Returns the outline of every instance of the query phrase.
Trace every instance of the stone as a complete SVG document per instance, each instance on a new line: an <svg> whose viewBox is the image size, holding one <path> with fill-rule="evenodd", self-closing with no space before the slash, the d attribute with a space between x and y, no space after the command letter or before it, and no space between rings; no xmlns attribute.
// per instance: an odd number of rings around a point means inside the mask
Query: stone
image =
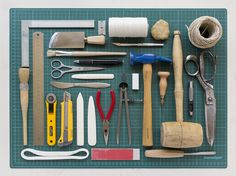
<svg viewBox="0 0 236 176"><path fill-rule="evenodd" d="M169 32L170 34L169 27L168 21L167 23L165 20L161 19L159 20L153 25L151 29L151 33L152 37L156 40L165 40L169 38Z"/></svg>

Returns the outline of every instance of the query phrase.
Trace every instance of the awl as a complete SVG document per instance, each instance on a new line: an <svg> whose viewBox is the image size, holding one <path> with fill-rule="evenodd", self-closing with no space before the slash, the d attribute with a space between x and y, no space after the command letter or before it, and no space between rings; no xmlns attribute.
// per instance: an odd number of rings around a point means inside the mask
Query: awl
<svg viewBox="0 0 236 176"><path fill-rule="evenodd" d="M113 45L120 46L126 46L130 47L134 46L141 47L161 47L165 45L162 43L113 43Z"/></svg>
<svg viewBox="0 0 236 176"><path fill-rule="evenodd" d="M164 149L155 149L157 150L153 149L155 150L146 150L145 153L145 157L152 158L180 158L185 156L189 156L196 155L201 156L216 155L216 152L214 151L199 152L191 153L185 153L185 152L180 150Z"/></svg>
<svg viewBox="0 0 236 176"><path fill-rule="evenodd" d="M55 32L52 36L49 43L49 48L84 48L86 43L90 44L103 45L105 44L105 37L104 35L96 36L85 37L85 33L83 32Z"/></svg>

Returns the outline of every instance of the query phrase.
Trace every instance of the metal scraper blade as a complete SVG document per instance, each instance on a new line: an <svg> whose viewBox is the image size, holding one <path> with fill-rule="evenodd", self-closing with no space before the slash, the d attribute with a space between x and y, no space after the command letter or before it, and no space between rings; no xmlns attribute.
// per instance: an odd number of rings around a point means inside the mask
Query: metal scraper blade
<svg viewBox="0 0 236 176"><path fill-rule="evenodd" d="M85 33L83 32L57 32L52 35L52 36L49 43L49 48L84 48L85 46Z"/></svg>

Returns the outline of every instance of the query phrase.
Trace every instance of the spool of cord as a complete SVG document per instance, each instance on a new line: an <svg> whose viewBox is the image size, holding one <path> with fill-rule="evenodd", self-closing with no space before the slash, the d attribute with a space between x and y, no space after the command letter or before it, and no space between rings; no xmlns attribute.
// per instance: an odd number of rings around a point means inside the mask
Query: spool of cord
<svg viewBox="0 0 236 176"><path fill-rule="evenodd" d="M216 45L216 44L220 39L222 36L223 31L220 23L216 18L209 16L203 16L194 20L188 28L188 34L190 42L196 47L205 49L206 48L210 48Z"/></svg>
<svg viewBox="0 0 236 176"><path fill-rule="evenodd" d="M148 27L149 27L147 18L145 17L121 17L123 18L115 17L111 17L113 18L109 18L109 37L147 37L148 33Z"/></svg>

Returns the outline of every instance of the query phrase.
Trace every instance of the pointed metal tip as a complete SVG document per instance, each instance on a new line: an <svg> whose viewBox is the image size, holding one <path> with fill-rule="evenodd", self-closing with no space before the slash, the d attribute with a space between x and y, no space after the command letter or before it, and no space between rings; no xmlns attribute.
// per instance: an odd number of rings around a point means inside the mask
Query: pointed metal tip
<svg viewBox="0 0 236 176"><path fill-rule="evenodd" d="M105 144L107 145L108 143L108 135L104 135Z"/></svg>
<svg viewBox="0 0 236 176"><path fill-rule="evenodd" d="M112 43L113 45L120 46L120 43Z"/></svg>
<svg viewBox="0 0 236 176"><path fill-rule="evenodd" d="M208 139L208 142L211 147L213 146L214 140L215 139Z"/></svg>
<svg viewBox="0 0 236 176"><path fill-rule="evenodd" d="M161 97L160 100L161 105L163 108L164 102L164 97Z"/></svg>

